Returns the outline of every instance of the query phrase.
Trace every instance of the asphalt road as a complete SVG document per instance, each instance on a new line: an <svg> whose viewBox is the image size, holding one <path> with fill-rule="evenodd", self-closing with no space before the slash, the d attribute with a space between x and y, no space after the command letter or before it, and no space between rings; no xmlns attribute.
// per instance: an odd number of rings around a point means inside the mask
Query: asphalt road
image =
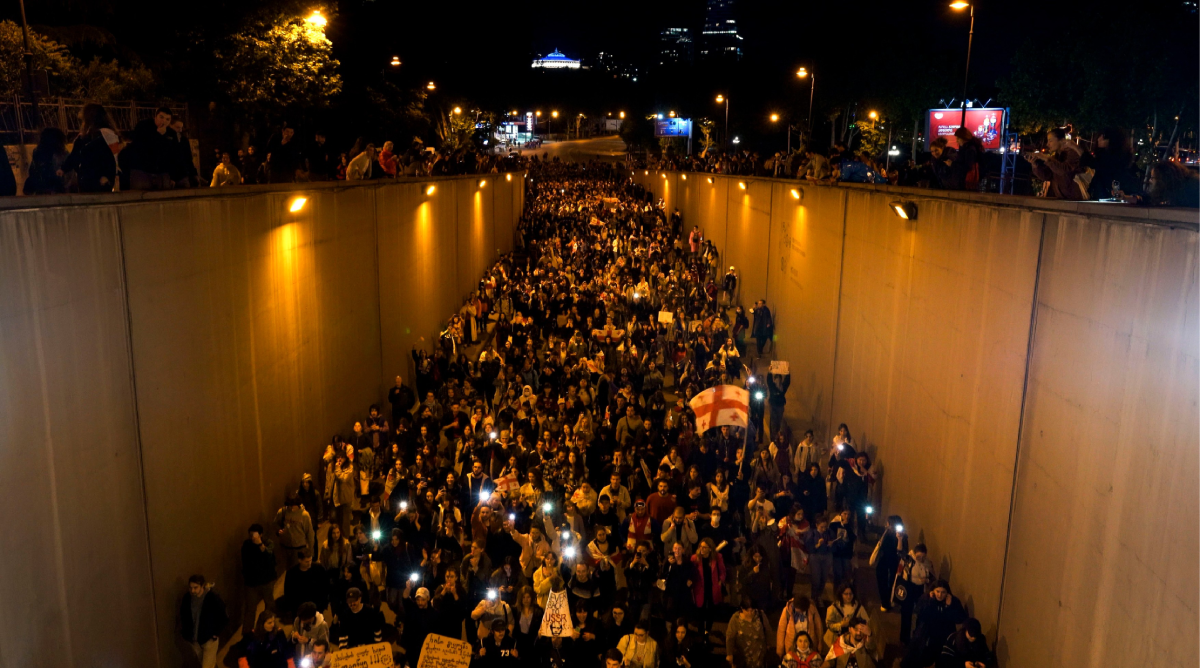
<svg viewBox="0 0 1200 668"><path fill-rule="evenodd" d="M536 154L540 157L547 153L551 160L556 157L565 162L580 162L595 159L610 161L619 161L624 158L626 151L625 143L616 135L558 142L548 142L536 149L521 149L522 155L529 156Z"/></svg>

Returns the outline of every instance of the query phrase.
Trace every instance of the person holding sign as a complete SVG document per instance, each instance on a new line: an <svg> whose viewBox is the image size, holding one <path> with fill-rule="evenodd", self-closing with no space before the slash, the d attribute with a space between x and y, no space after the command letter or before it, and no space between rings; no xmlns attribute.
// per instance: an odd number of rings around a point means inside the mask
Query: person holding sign
<svg viewBox="0 0 1200 668"><path fill-rule="evenodd" d="M503 619L493 619L490 625L490 633L481 640L477 655L479 659L477 663L480 668L512 668L519 665L519 651L515 645L515 641L509 632L509 627Z"/></svg>

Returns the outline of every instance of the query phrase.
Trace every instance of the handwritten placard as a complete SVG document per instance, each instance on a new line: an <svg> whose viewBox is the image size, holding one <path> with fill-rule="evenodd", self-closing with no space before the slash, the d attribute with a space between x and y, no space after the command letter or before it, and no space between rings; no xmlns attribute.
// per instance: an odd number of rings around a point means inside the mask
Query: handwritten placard
<svg viewBox="0 0 1200 668"><path fill-rule="evenodd" d="M329 657L329 668L390 668L394 666L392 649L390 643L378 643L369 645L365 645L332 653Z"/></svg>
<svg viewBox="0 0 1200 668"><path fill-rule="evenodd" d="M436 634L428 634L423 643L417 668L468 668L471 660L472 652L470 643Z"/></svg>
<svg viewBox="0 0 1200 668"><path fill-rule="evenodd" d="M549 594L539 634L541 636L557 637L562 636L569 636L573 629L566 589L557 593L553 591Z"/></svg>
<svg viewBox="0 0 1200 668"><path fill-rule="evenodd" d="M658 314L658 323L664 323L668 324L674 322L674 314L669 311L660 311Z"/></svg>
<svg viewBox="0 0 1200 668"><path fill-rule="evenodd" d="M789 366L789 361L770 361L769 374L790 375Z"/></svg>

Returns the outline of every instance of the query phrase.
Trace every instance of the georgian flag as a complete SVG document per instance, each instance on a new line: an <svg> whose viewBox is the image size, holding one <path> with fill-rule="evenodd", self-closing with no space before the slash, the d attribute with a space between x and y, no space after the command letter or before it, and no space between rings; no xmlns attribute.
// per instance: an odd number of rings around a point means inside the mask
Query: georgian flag
<svg viewBox="0 0 1200 668"><path fill-rule="evenodd" d="M748 421L749 391L733 385L723 385L700 392L689 403L696 416L696 425L697 433L703 433L710 428L725 425L746 428Z"/></svg>

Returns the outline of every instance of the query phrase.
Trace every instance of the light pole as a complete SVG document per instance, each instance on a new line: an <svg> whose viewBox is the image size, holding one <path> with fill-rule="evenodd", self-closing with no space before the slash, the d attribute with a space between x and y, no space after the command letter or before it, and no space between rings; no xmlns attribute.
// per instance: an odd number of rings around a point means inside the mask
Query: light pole
<svg viewBox="0 0 1200 668"><path fill-rule="evenodd" d="M716 103L724 103L725 107L725 135L727 150L730 145L729 142L729 98L720 94L716 98Z"/></svg>
<svg viewBox="0 0 1200 668"><path fill-rule="evenodd" d="M974 16L974 3L961 0L957 0L949 5L954 10L959 11L969 8L969 14L970 18L968 44L964 80L963 94L961 103L962 107L960 121L960 126L965 128L965 116L967 105L967 85L969 78L969 68L973 38Z"/></svg>
<svg viewBox="0 0 1200 668"><path fill-rule="evenodd" d="M805 67L800 67L796 74L800 79L808 78L810 82L810 102L808 112L807 121L810 138L813 133L812 118L813 101L815 94L815 67L811 70Z"/></svg>

